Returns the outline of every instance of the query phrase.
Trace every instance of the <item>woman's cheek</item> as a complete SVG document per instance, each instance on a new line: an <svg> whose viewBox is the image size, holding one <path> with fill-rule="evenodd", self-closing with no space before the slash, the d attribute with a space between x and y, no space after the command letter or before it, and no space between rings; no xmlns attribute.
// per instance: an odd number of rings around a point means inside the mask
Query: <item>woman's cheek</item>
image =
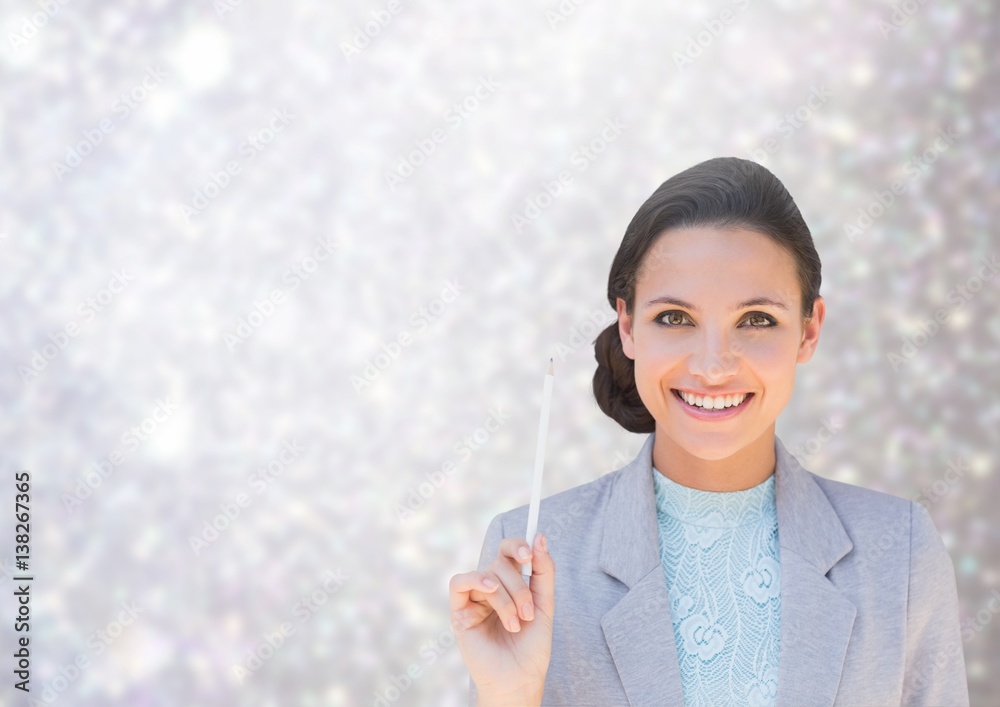
<svg viewBox="0 0 1000 707"><path fill-rule="evenodd" d="M769 394L769 398L774 401L790 397L796 370L796 342L793 337L767 336L759 336L756 341L744 341L744 364L752 373L754 378L759 381Z"/></svg>
<svg viewBox="0 0 1000 707"><path fill-rule="evenodd" d="M642 357L648 361L650 368L671 368L677 360L684 357L686 344L682 341L680 336L649 336L643 343Z"/></svg>
<svg viewBox="0 0 1000 707"><path fill-rule="evenodd" d="M755 368L765 370L771 369L778 370L784 367L789 359L795 361L796 350L793 339L789 336L769 335L765 333L754 337L745 339L742 344L744 358Z"/></svg>
<svg viewBox="0 0 1000 707"><path fill-rule="evenodd" d="M643 357L637 357L635 368L636 387L640 398L649 411L654 412L663 408L663 397L662 382L670 368L662 358Z"/></svg>

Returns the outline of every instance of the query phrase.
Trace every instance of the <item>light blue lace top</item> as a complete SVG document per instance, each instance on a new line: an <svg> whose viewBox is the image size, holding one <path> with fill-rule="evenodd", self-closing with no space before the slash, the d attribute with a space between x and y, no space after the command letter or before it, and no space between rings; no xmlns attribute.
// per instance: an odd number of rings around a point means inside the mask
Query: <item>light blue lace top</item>
<svg viewBox="0 0 1000 707"><path fill-rule="evenodd" d="M774 706L778 671L780 624L780 560L773 474L756 487L734 492L713 492L690 488L671 480L653 468L659 530L660 553L670 599L672 619L686 706L716 707L727 705Z"/></svg>

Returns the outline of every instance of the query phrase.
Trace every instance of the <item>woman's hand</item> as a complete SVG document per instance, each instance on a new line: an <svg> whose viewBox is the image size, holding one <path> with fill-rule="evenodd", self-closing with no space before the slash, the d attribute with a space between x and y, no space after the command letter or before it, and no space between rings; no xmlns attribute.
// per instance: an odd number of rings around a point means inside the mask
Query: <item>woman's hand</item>
<svg viewBox="0 0 1000 707"><path fill-rule="evenodd" d="M540 705L551 654L554 607L554 563L547 550L544 536L539 532L532 552L524 539L511 537L501 540L496 558L484 572L468 572L452 576L449 589L452 625L466 666L476 686L480 705L516 704L521 705ZM530 557L533 564L529 590L521 574L521 566ZM522 549L532 553L525 558L517 553Z"/></svg>

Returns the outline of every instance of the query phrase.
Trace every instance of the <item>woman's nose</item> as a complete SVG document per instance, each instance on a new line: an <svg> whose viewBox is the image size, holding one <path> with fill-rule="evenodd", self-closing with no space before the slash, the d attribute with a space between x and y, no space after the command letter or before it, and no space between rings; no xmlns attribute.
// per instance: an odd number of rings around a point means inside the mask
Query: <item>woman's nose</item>
<svg viewBox="0 0 1000 707"><path fill-rule="evenodd" d="M724 378L732 375L737 371L742 353L742 348L737 341L720 334L708 334L701 338L697 345L697 350L692 353L689 360L689 367L693 375L709 380Z"/></svg>

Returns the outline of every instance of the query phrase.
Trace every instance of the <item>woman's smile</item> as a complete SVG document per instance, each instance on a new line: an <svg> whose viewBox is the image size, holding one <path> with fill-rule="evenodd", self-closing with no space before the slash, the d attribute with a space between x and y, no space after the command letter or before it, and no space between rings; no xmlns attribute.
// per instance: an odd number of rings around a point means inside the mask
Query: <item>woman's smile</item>
<svg viewBox="0 0 1000 707"><path fill-rule="evenodd" d="M718 421L732 418L738 415L750 405L754 397L754 393L713 396L697 396L672 388L671 391L681 408L689 415L700 420Z"/></svg>

